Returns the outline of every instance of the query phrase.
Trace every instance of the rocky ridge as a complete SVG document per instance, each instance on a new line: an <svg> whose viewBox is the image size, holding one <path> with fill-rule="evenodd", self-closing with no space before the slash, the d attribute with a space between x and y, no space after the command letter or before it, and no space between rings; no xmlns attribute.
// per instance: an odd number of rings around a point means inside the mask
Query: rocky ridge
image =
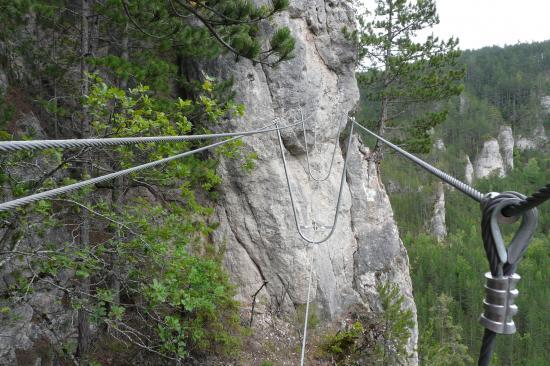
<svg viewBox="0 0 550 366"><path fill-rule="evenodd" d="M216 242L224 243L226 248L225 263L233 279L239 286L239 300L250 304L251 296L266 282L258 297L259 311L274 312L292 312L306 302L309 265L313 267L312 301L324 319L333 319L343 314L351 304L363 303L374 309L379 308L376 284L388 281L397 284L406 298L406 306L415 311L406 250L401 241L386 192L374 163L369 161L369 151L354 137L349 152L349 168L345 178L338 220L333 237L325 243L309 247L297 234L276 135L270 134L250 138L245 141L245 148L258 154L257 166L251 174L243 172L231 161L224 161L220 169L224 182L216 219L221 224L213 237ZM353 49L342 33L342 27L354 27L354 15L349 2L311 0L292 2L288 13L277 18L276 22L289 27L296 39L295 58L273 69L242 62L231 68L223 63L213 66L211 71L217 75L234 77L240 100L247 108L246 121L235 122L235 128L258 128L278 119L285 125L297 120L301 109L308 118L304 134L301 127L283 131L282 136L299 222L306 234L318 239L325 236L332 225L345 154L344 150L337 145L332 172L330 164L339 124L345 124L359 97L354 73L355 61ZM306 136L309 143L312 173L317 177L330 173L325 181L313 181L308 176L304 141ZM410 351L415 348L417 333L416 329L410 341ZM414 354L409 364L418 363ZM317 231L310 229L316 224L322 229Z"/></svg>

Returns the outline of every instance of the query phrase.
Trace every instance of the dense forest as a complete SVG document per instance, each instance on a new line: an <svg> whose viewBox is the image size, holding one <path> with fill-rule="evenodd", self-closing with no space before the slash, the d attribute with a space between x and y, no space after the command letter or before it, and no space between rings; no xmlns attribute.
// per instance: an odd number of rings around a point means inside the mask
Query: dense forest
<svg viewBox="0 0 550 366"><path fill-rule="evenodd" d="M432 214L437 180L401 157L390 153L381 164L382 176L390 192L390 196L399 227L410 256L415 300L417 305L420 331L419 351L422 365L469 365L477 359L482 333L478 319L482 311L484 274L488 269L480 231L480 211L477 203L455 190L445 190L447 238L440 242L429 232L427 224ZM480 150L485 140L496 137L501 125L511 125L515 136L533 136L541 127L550 128L550 112L544 98L550 95L550 41L541 43L523 44L501 48L493 47L465 52L459 60L466 65L465 90L460 97L453 97L445 107L448 111L447 119L433 130L432 139L442 139L445 151L434 148L423 158L464 180L466 154L473 159ZM550 279L550 205L543 205L539 208L540 218L536 236L517 272L523 277L519 284L518 315L514 317L519 330L515 336L499 336L493 365L547 365L545 353L550 347L550 333L548 313L550 294L547 285ZM494 176L474 181L474 186L481 192L499 192L511 190L530 194L548 183L550 168L549 150L547 144L534 149L514 150L514 169L502 178ZM508 228L507 239L511 238L515 228Z"/></svg>

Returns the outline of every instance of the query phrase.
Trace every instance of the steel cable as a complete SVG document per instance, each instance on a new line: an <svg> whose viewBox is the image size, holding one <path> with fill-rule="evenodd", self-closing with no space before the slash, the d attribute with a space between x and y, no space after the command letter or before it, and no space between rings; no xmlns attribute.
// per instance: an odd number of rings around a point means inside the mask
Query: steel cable
<svg viewBox="0 0 550 366"><path fill-rule="evenodd" d="M106 138L73 139L57 140L40 140L18 141L4 141L0 142L0 152L11 152L21 150L37 150L53 148L78 148L89 147L112 146L145 143L168 142L177 142L240 136L240 137L269 132L277 130L277 128L263 129L239 132L221 133L194 135L166 136L140 137ZM301 121L296 123L282 128L287 128L302 123ZM306 120L310 117L309 115Z"/></svg>
<svg viewBox="0 0 550 366"><path fill-rule="evenodd" d="M302 113L302 125L303 129L305 150L306 154L307 172L310 178L315 181L319 182L326 181L331 174L335 158L337 148L339 144L339 140L342 128L342 119L339 121L337 133L335 137L334 146L331 159L330 165L327 172L325 176L321 178L317 178L313 175L311 167L309 153L307 137L305 126L305 121ZM314 150L316 145L316 131L317 127L315 125L314 138Z"/></svg>
<svg viewBox="0 0 550 366"><path fill-rule="evenodd" d="M516 216L528 210L536 207L544 202L550 198L550 183L544 187L539 190L530 196L524 199L520 202L516 204L512 204L506 207L502 210L502 214L507 217L511 217Z"/></svg>
<svg viewBox="0 0 550 366"><path fill-rule="evenodd" d="M328 240L334 233L336 228L343 189L347 170L347 165L351 149L350 150L354 128L352 123L350 130L350 133L347 146L347 153L344 161L340 184L332 227L328 235L320 240L314 240L304 235L300 228L298 220L298 216L291 185L288 173L288 169L281 135L279 130L277 131L278 135L280 151L284 169L287 186L291 202L296 228L301 238L311 244L320 244Z"/></svg>
<svg viewBox="0 0 550 366"><path fill-rule="evenodd" d="M307 331L309 314L310 296L312 282L313 272L313 261L311 256L308 256L310 264L309 273L308 285L306 305L305 314L302 343L301 356L300 366L303 366L304 364L305 353L307 337Z"/></svg>
<svg viewBox="0 0 550 366"><path fill-rule="evenodd" d="M240 135L227 140L222 141L172 156L123 170L72 184L43 192L24 197L6 202L0 204L0 212L10 210L39 200L52 198L58 195L70 192L84 187L102 182L145 169L150 168L178 159L222 145L241 138L246 135ZM254 132L261 133L277 130L278 134L280 130L292 127L298 125L300 122L286 126L280 127L276 122ZM275 124L277 128L267 128Z"/></svg>
<svg viewBox="0 0 550 366"><path fill-rule="evenodd" d="M354 124L366 132L373 136L399 153L423 168L430 173L449 184L480 203L483 199L484 195L472 187L468 185L424 161L381 137L355 121L355 119L351 118Z"/></svg>

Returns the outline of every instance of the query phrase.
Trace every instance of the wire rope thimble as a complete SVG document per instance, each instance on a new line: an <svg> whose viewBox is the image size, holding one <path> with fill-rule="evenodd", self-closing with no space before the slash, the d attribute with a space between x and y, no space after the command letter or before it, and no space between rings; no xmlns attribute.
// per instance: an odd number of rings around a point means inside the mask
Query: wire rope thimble
<svg viewBox="0 0 550 366"><path fill-rule="evenodd" d="M501 212L505 207L520 202L525 197L517 192L505 192L500 194L489 193L483 207L483 214L482 227L484 243L492 271L485 274L485 298L483 302L484 311L479 320L484 327L497 334L515 334L516 328L513 317L518 311L515 301L519 293L516 287L521 277L515 271L532 238L537 225L537 209L528 210L521 215L521 223L510 244L507 248L500 230L499 223L512 223L517 220L502 221L503 216Z"/></svg>

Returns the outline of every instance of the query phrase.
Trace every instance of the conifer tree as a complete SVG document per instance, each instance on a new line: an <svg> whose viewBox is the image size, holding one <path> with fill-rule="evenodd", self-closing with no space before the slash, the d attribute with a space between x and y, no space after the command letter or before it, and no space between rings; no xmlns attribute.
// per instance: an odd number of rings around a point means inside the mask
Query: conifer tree
<svg viewBox="0 0 550 366"><path fill-rule="evenodd" d="M453 38L443 41L433 35L427 36L424 41L419 41L420 33L439 23L434 0L419 0L415 2L408 0L378 0L374 12L367 11L359 17L359 29L349 35L356 41L358 52L360 73L358 79L362 87L366 89L366 99L368 111L363 114L365 123L376 130L381 136L392 132L392 138L403 140L408 148L418 152L428 152L431 144L429 130L446 118L446 111L441 108L434 108L434 103L460 93L462 89L461 81L464 75L464 69L456 63L460 53L457 48L458 40ZM380 145L374 149L379 153Z"/></svg>

